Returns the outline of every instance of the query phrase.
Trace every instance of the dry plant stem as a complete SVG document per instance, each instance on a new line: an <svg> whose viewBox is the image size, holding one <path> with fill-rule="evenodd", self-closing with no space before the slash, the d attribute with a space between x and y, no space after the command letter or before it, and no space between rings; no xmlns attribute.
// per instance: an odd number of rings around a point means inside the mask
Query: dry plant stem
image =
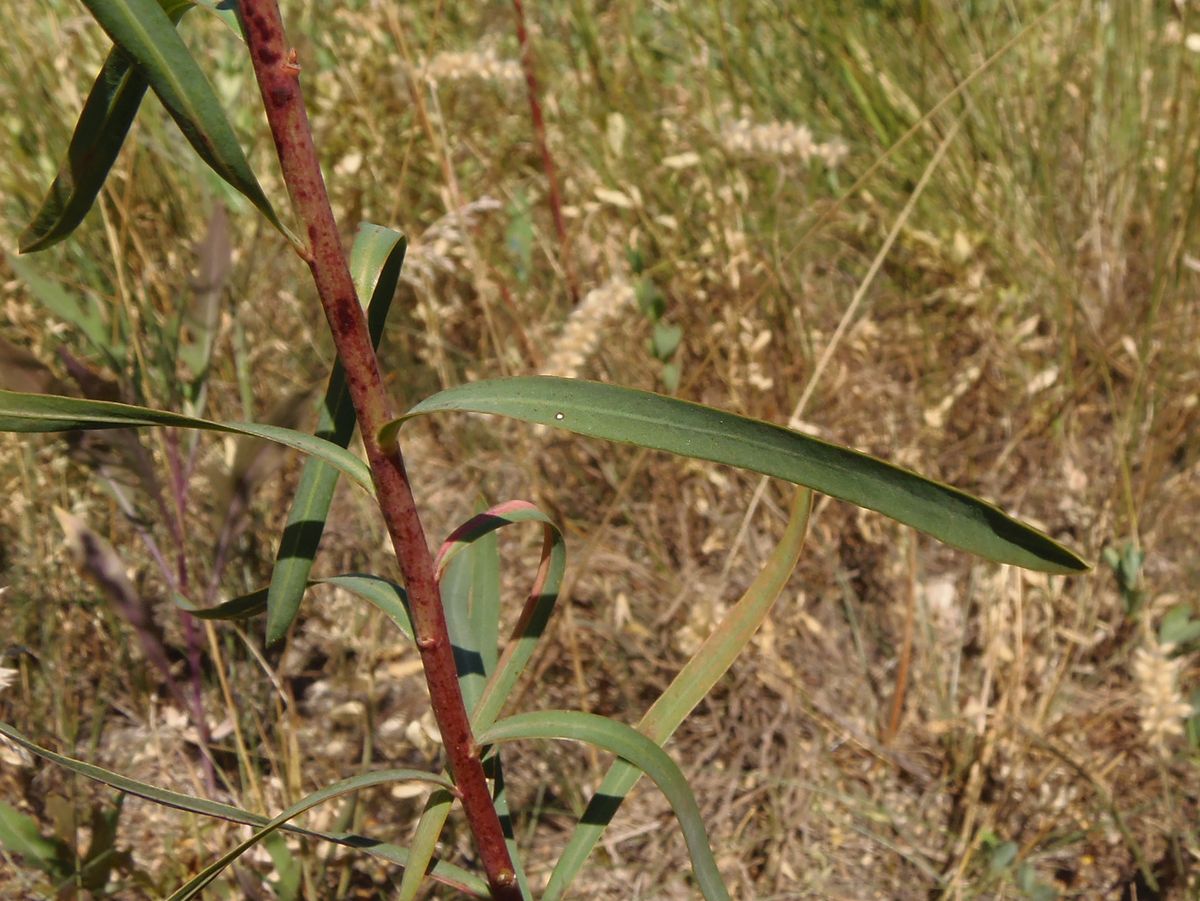
<svg viewBox="0 0 1200 901"><path fill-rule="evenodd" d="M562 212L562 204L553 157L549 148L541 105L539 88L536 76L532 44L529 38L523 0L513 0L523 73L525 78L532 123L547 180L549 203L560 247L566 282L574 306L578 305L580 299L574 271L569 241Z"/></svg>
<svg viewBox="0 0 1200 901"><path fill-rule="evenodd" d="M448 763L494 898L520 899L520 892L463 702L432 560L399 448L381 446L377 433L393 414L355 290L323 180L299 84L299 71L294 52L288 50L277 0L241 0L243 28L287 187L296 213L307 232L306 257L345 373L380 505L409 595L411 611L434 713L446 747Z"/></svg>

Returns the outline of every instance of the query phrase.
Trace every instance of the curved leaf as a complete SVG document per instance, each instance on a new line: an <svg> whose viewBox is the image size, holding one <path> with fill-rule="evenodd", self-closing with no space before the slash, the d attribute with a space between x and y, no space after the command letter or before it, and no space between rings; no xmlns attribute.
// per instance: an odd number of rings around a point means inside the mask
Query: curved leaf
<svg viewBox="0 0 1200 901"><path fill-rule="evenodd" d="M298 246L299 241L279 219L249 166L239 141L206 77L177 33L170 19L155 0L82 0L89 10L118 47L130 56L197 153L217 174L252 202L277 229Z"/></svg>
<svg viewBox="0 0 1200 901"><path fill-rule="evenodd" d="M322 535L338 477L337 471L321 460L309 459L304 466L280 542L267 598L267 644L273 644L284 636L297 614ZM399 232L369 223L361 223L351 252L350 267L359 299L368 303L367 315L369 331L374 347L378 347L405 256L407 241ZM338 361L332 370L322 406L316 434L342 447L347 447L356 427L356 420L342 366Z"/></svg>
<svg viewBox="0 0 1200 901"><path fill-rule="evenodd" d="M546 515L527 502L511 500L476 515L453 531L440 547L436 561L453 642L464 650L478 654L488 678L479 697L467 694L474 682L459 678L472 716L472 729L477 732L493 723L532 655L557 600L565 567L565 542L561 532ZM478 541L504 526L520 522L540 522L543 527L543 549L538 571L523 610L502 655L495 660L495 637L498 631L498 597L466 613L454 610L462 600L451 595L444 576ZM420 863L431 859L451 808L450 799L434 793L425 806L409 847L414 865L404 876L398 894L399 901L414 898L421 885ZM510 841L510 852L522 889L528 889L516 846ZM499 571L487 574L499 585ZM502 794L496 798L498 808L504 801ZM490 559L479 568L491 568Z"/></svg>
<svg viewBox="0 0 1200 901"><path fill-rule="evenodd" d="M638 723L637 730L659 745L663 745L683 720L713 687L752 638L783 589L795 567L804 543L812 507L812 492L806 489L797 489L786 529L763 568L742 596ZM624 760L616 760L593 796L556 864L542 899L546 901L559 898L566 891L625 797L641 777L641 770Z"/></svg>
<svg viewBox="0 0 1200 901"><path fill-rule="evenodd" d="M146 79L134 66L128 54L114 47L108 55L85 102L71 138L66 156L42 203L30 223L17 239L21 254L42 250L62 240L77 228L89 211L122 147L148 86ZM193 5L179 0L159 0L173 23L177 23Z"/></svg>
<svg viewBox="0 0 1200 901"><path fill-rule="evenodd" d="M233 806L162 789L85 762L53 752L36 744L8 724L0 722L0 734L34 754L86 778L168 807L261 828L271 823L268 818ZM406 849L353 833L332 833L285 824L279 828L301 836L320 839L360 850L400 866L407 866L408 856ZM428 872L435 880L476 897L487 898L489 893L486 883L475 875L454 865L440 861Z"/></svg>
<svg viewBox="0 0 1200 901"><path fill-rule="evenodd" d="M403 768L370 772L345 779L312 793L271 819L247 839L205 868L178 890L169 896L169 901L185 901L195 897L227 867L253 846L286 825L290 820L318 805L334 798L370 787L402 781L425 781L449 790L454 786L448 778L419 770Z"/></svg>
<svg viewBox="0 0 1200 901"><path fill-rule="evenodd" d="M697 802L682 772L667 753L651 740L627 725L597 715L576 711L542 711L520 714L501 720L477 736L480 745L523 739L549 739L582 741L616 754L643 770L667 797L678 819L691 857L694 873L705 899L729 899L713 855Z"/></svg>
<svg viewBox="0 0 1200 901"><path fill-rule="evenodd" d="M108 429L130 427L162 426L214 431L262 438L292 447L330 463L372 494L373 486L368 466L352 453L325 440L286 428L256 423L237 423L217 422L137 406L54 395L30 394L0 390L0 432L46 432Z"/></svg>
<svg viewBox="0 0 1200 901"><path fill-rule="evenodd" d="M876 511L925 532L946 543L995 561L1052 573L1076 573L1089 568L1082 559L1041 532L1008 516L999 508L955 488L920 476L865 454L762 421L662 395L600 383L543 376L532 376L479 382L448 389L428 398L380 430L385 445L395 441L398 427L409 418L430 412L453 410L498 414L582 434L736 466L793 482Z"/></svg>
<svg viewBox="0 0 1200 901"><path fill-rule="evenodd" d="M414 634L407 608L407 596L403 588L391 581L384 578L367 574L345 574L332 577L307 581L305 587L322 584L332 585L351 592L375 606L388 617L407 638L414 641ZM178 606L200 619L217 620L239 620L265 613L268 608L268 589L264 588L234 598L218 605L206 608L197 607L184 597L177 595L173 598Z"/></svg>

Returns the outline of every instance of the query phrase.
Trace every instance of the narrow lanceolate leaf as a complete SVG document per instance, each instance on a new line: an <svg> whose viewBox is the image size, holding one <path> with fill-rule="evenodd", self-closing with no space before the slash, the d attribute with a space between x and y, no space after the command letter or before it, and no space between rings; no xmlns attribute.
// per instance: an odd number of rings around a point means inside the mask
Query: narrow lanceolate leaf
<svg viewBox="0 0 1200 901"><path fill-rule="evenodd" d="M653 780L669 801L680 824L700 889L706 899L729 899L715 861L697 802L682 772L669 755L651 740L627 725L597 715L576 711L541 711L515 715L498 722L477 736L478 743L486 744L525 739L546 739L579 741L591 744L617 755L641 769Z"/></svg>
<svg viewBox="0 0 1200 901"><path fill-rule="evenodd" d="M471 711L472 728L477 732L492 725L532 656L556 603L565 569L566 552L563 535L553 522L533 505L522 501L510 501L481 512L454 530L441 546L436 561L443 596L446 600L448 624L454 644L478 655L488 679L477 697L471 680L460 680ZM463 556L472 559L471 550L501 527L520 522L541 523L543 531L543 544L540 562L524 606L502 655L495 654L500 600L491 596L454 620L456 598L445 582ZM400 901L409 901L416 896L421 884L422 863L432 859L438 839L451 808L450 799L434 794L425 806L409 847L413 865L405 874L397 896ZM489 579L498 586L499 574L493 550L474 558L470 582L474 591L484 591L479 582ZM526 883L517 847L510 840L510 853L517 871L520 886Z"/></svg>
<svg viewBox="0 0 1200 901"><path fill-rule="evenodd" d="M353 573L307 581L306 587L323 584L338 587L357 595L374 606L387 616L406 638L414 640L413 628L407 607L408 601L404 589L390 580L373 575ZM198 618L213 620L240 620L266 613L268 602L268 589L263 588L208 608L199 608L182 596L176 595L174 599L177 605Z"/></svg>
<svg viewBox="0 0 1200 901"><path fill-rule="evenodd" d="M158 426L214 431L268 439L322 459L334 466L369 492L374 492L368 466L350 452L326 440L288 429L256 423L217 422L137 406L53 395L29 394L0 390L0 432L48 432Z"/></svg>
<svg viewBox="0 0 1200 901"><path fill-rule="evenodd" d="M779 542L755 580L640 721L636 730L657 744L663 745L693 708L706 696L752 638L783 589L793 571L803 546L812 505L812 492L805 489L797 489L787 526ZM590 802L558 860L543 896L543 901L554 901L565 893L625 797L640 778L641 770L619 758L612 765Z"/></svg>
<svg viewBox="0 0 1200 901"><path fill-rule="evenodd" d="M250 168L239 141L208 80L177 33L169 17L155 0L84 0L85 5L118 47L130 57L201 158L221 177L251 201L277 229L294 242L299 242L279 219Z"/></svg>
<svg viewBox="0 0 1200 901"><path fill-rule="evenodd" d="M882 513L951 545L998 562L1051 573L1078 573L1089 568L1079 556L1039 531L1008 516L997 507L964 492L848 448L831 444L783 427L701 405L643 391L587 381L535 376L478 382L445 390L421 402L402 418L384 426L381 436L386 444L394 440L399 426L412 416L439 411L458 410L502 415L590 436L732 465L793 482Z"/></svg>
<svg viewBox="0 0 1200 901"><path fill-rule="evenodd" d="M300 478L277 554L267 601L267 643L274 643L284 636L297 614L321 538L338 478L338 471L316 458L307 461ZM350 267L360 301L367 304L368 327L373 345L378 347L403 264L407 243L399 232L369 223L362 223L351 251ZM343 369L338 361L331 374L321 410L316 434L342 447L347 447L357 425Z"/></svg>
<svg viewBox="0 0 1200 901"><path fill-rule="evenodd" d="M169 901L187 901L195 897L240 856L259 842L276 832L297 816L329 800L370 787L404 781L422 781L447 789L452 788L452 783L448 778L423 771L411 769L393 769L362 774L340 781L307 796L269 821L248 838L215 861L169 897Z"/></svg>
<svg viewBox="0 0 1200 901"><path fill-rule="evenodd" d="M39 757L92 780L124 792L172 808L252 826L261 829L270 825L271 819L230 805L163 789L43 748L6 723L0 722L0 734ZM406 849L357 834L341 832L327 832L295 826L286 822L279 827L297 835L320 839L356 849L401 866L408 866L408 853ZM489 897L487 884L477 876L456 866L439 861L429 871L430 877L447 886L480 898Z"/></svg>
<svg viewBox="0 0 1200 901"><path fill-rule="evenodd" d="M18 248L23 253L42 250L64 239L80 224L96 198L118 154L143 99L148 83L124 51L114 46L106 59L86 100L69 144L67 153L47 194L31 222L18 238ZM192 8L190 2L161 2L173 24L177 23L188 9Z"/></svg>

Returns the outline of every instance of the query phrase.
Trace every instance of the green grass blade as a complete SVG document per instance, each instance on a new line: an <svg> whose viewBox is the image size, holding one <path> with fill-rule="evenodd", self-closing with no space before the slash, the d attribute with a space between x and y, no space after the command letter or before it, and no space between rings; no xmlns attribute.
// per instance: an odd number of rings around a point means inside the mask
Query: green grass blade
<svg viewBox="0 0 1200 901"><path fill-rule="evenodd" d="M713 855L697 802L682 772L668 754L648 738L629 726L600 716L579 711L542 711L515 715L500 721L476 737L482 745L524 739L547 739L582 741L616 754L641 769L653 780L669 801L682 829L698 884L706 899L729 899Z"/></svg>
<svg viewBox="0 0 1200 901"><path fill-rule="evenodd" d="M0 432L47 432L157 426L214 431L262 438L288 446L324 460L343 472L372 495L373 487L368 466L347 450L317 437L289 429L257 423L216 422L137 406L54 395L30 394L0 390Z"/></svg>
<svg viewBox="0 0 1200 901"><path fill-rule="evenodd" d="M114 47L106 59L85 102L71 138L66 156L42 203L30 223L17 239L20 253L43 250L64 239L76 229L92 206L116 159L143 99L148 83L143 75L134 67L128 54ZM160 2L173 24L177 23L192 6L189 2Z"/></svg>
<svg viewBox="0 0 1200 901"><path fill-rule="evenodd" d="M403 417L385 426L380 434L386 445L395 439L397 428L410 417L433 412L455 410L498 414L590 436L732 465L793 482L882 513L949 544L994 561L1051 573L1078 573L1089 568L1081 558L1039 531L1008 516L997 507L950 486L926 478L873 457L778 426L690 402L638 390L588 381L535 376L477 382L449 389L420 402Z"/></svg>
<svg viewBox="0 0 1200 901"><path fill-rule="evenodd" d="M267 644L273 644L284 636L297 615L324 529L338 477L336 470L317 458L305 463L279 545L267 600ZM350 267L360 301L367 302L368 327L373 345L378 347L400 274L407 246L405 238L399 232L364 222L360 227L351 252ZM321 409L316 434L342 447L348 447L357 423L340 362L333 367Z"/></svg>
<svg viewBox="0 0 1200 901"><path fill-rule="evenodd" d="M786 530L761 571L727 615L642 718L636 729L658 745L663 745L679 725L725 673L756 632L793 572L803 546L812 505L812 492L806 489L797 489ZM556 864L542 899L548 901L560 898L567 890L625 797L640 778L641 770L624 760L616 760L596 791Z"/></svg>
<svg viewBox="0 0 1200 901"><path fill-rule="evenodd" d="M8 724L0 722L0 734L36 755L86 778L168 807L261 828L271 823L267 817L245 811L236 807L159 788L76 759L55 753L36 744ZM401 866L407 866L408 854L406 849L353 833L320 831L287 824L280 828L297 835L320 839L356 849ZM486 883L475 875L456 866L439 861L429 873L434 879L450 887L480 898L490 897Z"/></svg>
<svg viewBox="0 0 1200 901"><path fill-rule="evenodd" d="M195 897L240 856L256 844L274 833L297 816L329 800L370 787L404 781L422 781L446 788L452 788L452 782L448 778L419 770L402 768L365 773L345 779L312 793L271 819L252 835L205 868L178 890L170 895L168 901L189 901Z"/></svg>
<svg viewBox="0 0 1200 901"><path fill-rule="evenodd" d="M254 204L270 222L294 243L299 241L281 222L249 166L239 141L208 80L177 33L171 20L155 0L82 0L88 9L119 48L129 55L201 158L222 178Z"/></svg>

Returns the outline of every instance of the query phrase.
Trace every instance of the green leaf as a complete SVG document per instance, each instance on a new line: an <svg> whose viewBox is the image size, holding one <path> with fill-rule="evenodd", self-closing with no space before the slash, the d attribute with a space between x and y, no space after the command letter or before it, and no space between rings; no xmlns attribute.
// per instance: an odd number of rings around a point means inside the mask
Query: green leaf
<svg viewBox="0 0 1200 901"><path fill-rule="evenodd" d="M323 584L341 588L355 594L372 604L387 616L408 639L415 640L407 605L407 596L403 588L390 580L367 574L345 574L332 577L307 581L305 587ZM216 606L207 608L199 608L182 596L176 594L173 599L178 606L200 619L217 620L239 620L265 613L268 606L268 589L264 588L237 597Z"/></svg>
<svg viewBox="0 0 1200 901"><path fill-rule="evenodd" d="M1184 644L1200 638L1200 620L1193 619L1190 605L1183 603L1174 606L1164 615L1159 628L1159 644Z"/></svg>
<svg viewBox="0 0 1200 901"><path fill-rule="evenodd" d="M263 839L263 844L272 860L275 876L270 883L278 901L298 901L301 897L301 889L303 874L300 862L289 850L285 841L277 832Z"/></svg>
<svg viewBox="0 0 1200 901"><path fill-rule="evenodd" d="M31 222L17 239L21 254L43 250L62 240L77 228L92 206L116 159L143 99L148 83L124 51L114 47L107 57L86 100L69 144L67 153L47 194ZM193 4L177 0L159 0L172 23L177 23Z"/></svg>
<svg viewBox="0 0 1200 901"><path fill-rule="evenodd" d="M521 614L502 655L492 664L485 658L485 669L490 675L480 697L471 706L473 731L478 732L494 722L532 656L556 603L565 569L565 543L561 532L545 514L526 502L512 501L497 505L473 517L454 531L440 548L437 558L439 572L450 567L478 541L501 527L518 522L539 522L543 528L543 549L536 576ZM414 868L404 876L398 895L399 901L411 901L422 884L417 872L421 862L431 859L450 809L449 801L434 794L426 804L412 840L411 851ZM484 623L485 619L498 619L498 599L495 613L491 612L490 599L475 610L478 620L474 626L482 637L467 644L475 648L495 648L498 623ZM516 849L509 847L520 883L524 885L525 878ZM489 574L490 561L482 567L481 578L491 578L499 583L499 573ZM443 597L448 593L443 582Z"/></svg>
<svg viewBox="0 0 1200 901"><path fill-rule="evenodd" d="M214 431L268 439L322 459L339 469L371 494L373 489L369 468L358 457L330 442L293 430L256 423L217 422L137 406L53 395L29 394L0 390L0 432L46 432L160 426Z"/></svg>
<svg viewBox="0 0 1200 901"><path fill-rule="evenodd" d="M468 711L474 709L490 673L496 665L499 609L499 546L495 534L489 534L472 543L449 563L440 579L440 592L464 703Z"/></svg>
<svg viewBox="0 0 1200 901"><path fill-rule="evenodd" d="M260 841L274 833L295 817L326 801L370 787L402 781L423 781L448 789L453 787L453 783L447 778L423 771L411 769L392 769L362 774L342 780L307 796L267 822L251 836L208 866L169 897L169 901L187 901L195 897L240 856Z"/></svg>
<svg viewBox="0 0 1200 901"><path fill-rule="evenodd" d="M76 328L94 348L104 354L112 364L119 368L123 363L125 348L122 342L114 341L110 328L95 299L91 298L90 303L81 303L29 260L6 253L8 262L13 271L26 285L34 299L53 315Z"/></svg>
<svg viewBox="0 0 1200 901"><path fill-rule="evenodd" d="M882 513L952 545L995 561L1052 573L1076 573L1089 567L1080 557L1039 531L1006 515L999 508L952 487L923 477L870 456L778 426L682 400L633 389L586 381L534 376L478 382L449 389L427 399L380 431L385 445L394 442L401 423L417 415L451 410L498 414L599 438L622 442L731 465L790 481Z"/></svg>
<svg viewBox="0 0 1200 901"><path fill-rule="evenodd" d="M79 760L55 753L36 744L8 724L0 722L0 734L36 755L77 774L125 792L168 807L248 825L262 829L271 823L271 819L233 806L162 789ZM407 865L408 853L405 849L357 834L341 832L332 833L295 826L285 822L280 828L297 835L315 838L358 849L384 860L403 866ZM432 878L450 887L481 898L489 897L487 885L482 879L456 866L438 861L428 873Z"/></svg>
<svg viewBox="0 0 1200 901"><path fill-rule="evenodd" d="M750 641L781 593L796 565L803 545L812 508L812 492L806 489L797 489L785 531L763 568L742 596L639 722L637 730L659 746L663 745L697 704L707 695ZM624 799L640 778L641 770L623 760L617 760L610 767L555 865L542 901L553 901L565 893Z"/></svg>
<svg viewBox="0 0 1200 901"><path fill-rule="evenodd" d="M667 361L672 356L682 340L683 330L681 326L660 321L654 324L651 342L653 354L660 360Z"/></svg>
<svg viewBox="0 0 1200 901"><path fill-rule="evenodd" d="M244 41L236 10L236 0L190 0L196 5L208 10L222 20L225 24L239 39Z"/></svg>
<svg viewBox="0 0 1200 901"><path fill-rule="evenodd" d="M561 532L546 515L528 502L511 501L493 507L469 520L453 532L440 549L437 559L439 571L472 542L505 525L520 522L535 522L543 525L543 546L537 574L512 634L489 679L477 704L472 711L472 726L476 731L486 728L495 720L532 656L556 603L565 569L566 553L564 539Z"/></svg>
<svg viewBox="0 0 1200 901"><path fill-rule="evenodd" d="M309 459L303 469L277 553L267 601L267 644L273 644L284 636L296 617L324 529L338 477L337 471L319 459ZM399 232L369 223L362 223L351 251L350 266L359 300L367 302L368 327L374 347L378 347L400 274L407 246L406 240ZM321 410L316 434L342 447L347 447L356 427L356 420L342 366L338 361L331 373Z"/></svg>
<svg viewBox="0 0 1200 901"><path fill-rule="evenodd" d="M83 0L85 5L118 47L130 56L200 157L222 178L254 204L277 229L298 246L299 241L279 219L249 166L239 141L206 77L177 33L170 19L155 0Z"/></svg>
<svg viewBox="0 0 1200 901"><path fill-rule="evenodd" d="M478 742L483 745L521 739L548 739L582 741L616 754L643 770L656 784L669 801L681 827L698 884L706 899L729 899L715 861L697 802L682 772L669 755L651 740L627 725L597 715L576 711L541 711L519 714L502 720L477 735Z"/></svg>
<svg viewBox="0 0 1200 901"><path fill-rule="evenodd" d="M37 821L0 800L0 844L8 853L21 856L24 862L61 878L71 873L74 869L73 856L69 847L59 839L48 838L42 835Z"/></svg>

